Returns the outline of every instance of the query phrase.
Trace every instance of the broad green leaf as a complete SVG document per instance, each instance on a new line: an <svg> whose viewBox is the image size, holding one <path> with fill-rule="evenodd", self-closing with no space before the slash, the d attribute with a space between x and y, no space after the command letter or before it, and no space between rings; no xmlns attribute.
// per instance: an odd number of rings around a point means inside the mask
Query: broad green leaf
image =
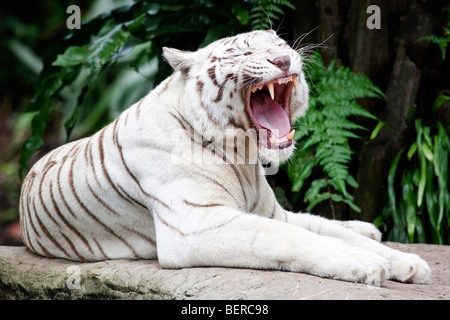
<svg viewBox="0 0 450 320"><path fill-rule="evenodd" d="M316 180L312 182L310 188L306 191L304 199L305 202L314 202L318 196L321 190L327 186L327 181L324 179L319 179L321 180Z"/></svg>
<svg viewBox="0 0 450 320"><path fill-rule="evenodd" d="M425 196L426 206L431 224L432 228L436 230L438 229L438 199L437 192L436 188L434 184L433 177L432 167L429 163L427 166L427 180Z"/></svg>
<svg viewBox="0 0 450 320"><path fill-rule="evenodd" d="M56 60L52 63L53 66L68 67L78 65L84 63L89 60L90 53L88 49L86 48L75 46L71 46L65 50L64 54L60 54L58 55Z"/></svg>
<svg viewBox="0 0 450 320"><path fill-rule="evenodd" d="M420 170L417 168L414 168L410 170L413 170L413 181L414 185L418 187L420 182Z"/></svg>
<svg viewBox="0 0 450 320"><path fill-rule="evenodd" d="M414 236L416 225L416 205L414 189L413 190L412 176L411 172L408 172L405 177L403 186L402 191L402 197L405 208L405 213L407 228L408 235L410 242L414 242Z"/></svg>
<svg viewBox="0 0 450 320"><path fill-rule="evenodd" d="M388 190L389 202L389 206L392 210L392 216L394 220L394 224L398 226L401 222L401 218L398 211L397 210L397 203L395 193L395 184L394 186L396 172L399 160L403 152L403 150L401 150L397 155L392 164L389 171L388 178Z"/></svg>
<svg viewBox="0 0 450 320"><path fill-rule="evenodd" d="M305 181L311 174L313 170L317 163L316 158L308 154L307 154L302 157L298 157L294 158L295 163L299 164L294 164L290 163L288 166L288 174L290 178L291 182L291 189L295 192L300 191L303 187Z"/></svg>
<svg viewBox="0 0 450 320"><path fill-rule="evenodd" d="M74 46L67 48L63 55L58 55L57 60L51 65L55 66L66 67L87 63L99 68L106 63L107 63L110 58L118 49L118 48L124 44L129 34L124 29L122 23L113 27L109 27L111 23L107 23L100 31L98 36L96 36L94 41L89 45L84 47Z"/></svg>
<svg viewBox="0 0 450 320"><path fill-rule="evenodd" d="M375 139L380 131L384 126L385 123L382 121L380 121L377 125L372 132L370 136L370 140L371 140Z"/></svg>
<svg viewBox="0 0 450 320"><path fill-rule="evenodd" d="M449 151L444 149L440 140L439 145L441 149L438 153L439 157L435 158L435 163L438 162L439 172L439 176L437 176L438 188L439 192L438 199L438 204L439 208L437 221L440 231L444 230L443 221L444 223L444 213L446 213L448 219L449 218L450 208L450 195L448 185L448 165ZM439 131L439 136L446 134L444 130L444 132ZM443 244L443 239L441 233L439 238ZM442 140L448 139L447 135L446 137L442 137Z"/></svg>
<svg viewBox="0 0 450 320"><path fill-rule="evenodd" d="M430 135L430 130L432 129L428 126L422 126L423 132L423 136L425 140L424 141L430 146L434 145L433 144L432 139Z"/></svg>
<svg viewBox="0 0 450 320"><path fill-rule="evenodd" d="M436 159L433 163L434 167L434 171L436 176L439 177L440 175L440 169L439 165L441 160L441 155L443 151L442 144L439 138L439 135L435 135L434 138L434 145L433 158Z"/></svg>
<svg viewBox="0 0 450 320"><path fill-rule="evenodd" d="M323 201L331 199L330 198L330 194L328 193L324 193L317 195L309 204L306 211L311 211L317 204Z"/></svg>
<svg viewBox="0 0 450 320"><path fill-rule="evenodd" d="M340 195L336 194L332 194L331 197L331 199L335 202L341 202L345 203L351 207L355 212L360 213L361 211L361 209L353 203L354 202L350 200L345 198Z"/></svg>
<svg viewBox="0 0 450 320"><path fill-rule="evenodd" d="M422 223L420 219L416 219L416 232L417 238L419 243L425 243L427 242L426 238L426 234Z"/></svg>
<svg viewBox="0 0 450 320"><path fill-rule="evenodd" d="M358 186L359 186L357 181L352 177L354 176L348 175L346 178L346 182L351 186L354 188L358 188Z"/></svg>
<svg viewBox="0 0 450 320"><path fill-rule="evenodd" d="M127 31L131 34L141 39L146 37L145 22L146 17L146 13L144 13L133 19L124 23L124 25Z"/></svg>
<svg viewBox="0 0 450 320"><path fill-rule="evenodd" d="M118 48L124 44L129 34L124 29L122 25L118 25L105 33L101 32L99 37L97 37L93 44L88 47L90 53L88 62L93 64L94 66L99 67L107 63L110 58L118 49Z"/></svg>
<svg viewBox="0 0 450 320"><path fill-rule="evenodd" d="M417 141L417 145L418 153L420 168L420 174L419 185L417 193L417 207L421 207L422 204L425 187L426 181L426 159L424 154L423 151L422 141L423 131L420 119L418 119L417 121L416 119Z"/></svg>
<svg viewBox="0 0 450 320"><path fill-rule="evenodd" d="M430 147L426 142L423 142L422 146L422 150L425 156L428 161L433 162L434 157Z"/></svg>
<svg viewBox="0 0 450 320"><path fill-rule="evenodd" d="M409 149L407 155L407 157L410 161L411 159L417 150L417 142L414 142Z"/></svg>
<svg viewBox="0 0 450 320"><path fill-rule="evenodd" d="M432 108L433 112L433 114L437 112L436 111L447 101L450 101L450 96L443 95L439 95L436 99L434 103Z"/></svg>
<svg viewBox="0 0 450 320"><path fill-rule="evenodd" d="M44 141L43 137L48 123L50 119L50 113L53 107L52 99L52 95L59 91L65 82L65 78L72 79L72 74L66 70L60 70L59 72L46 76L42 82L40 87L37 91L35 97L30 104L27 111L36 111L32 121L32 128L30 137L25 142L22 149L21 157L19 161L20 166L19 175L22 178L27 168L30 159L33 153L40 149L44 145Z"/></svg>

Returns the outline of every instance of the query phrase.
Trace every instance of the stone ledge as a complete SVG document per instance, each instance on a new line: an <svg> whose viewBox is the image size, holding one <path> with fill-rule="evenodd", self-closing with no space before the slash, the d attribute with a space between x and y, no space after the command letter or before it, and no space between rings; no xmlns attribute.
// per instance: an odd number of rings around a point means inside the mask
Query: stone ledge
<svg viewBox="0 0 450 320"><path fill-rule="evenodd" d="M356 299L360 300L385 299L389 300L406 299L450 299L450 246L414 244L385 243L391 247L404 251L418 254L428 262L433 272L433 282L429 285L404 284L392 281L383 282L382 288L321 278L304 274L276 271L222 268L192 268L172 270L162 269L156 260L113 260L94 263L77 263L61 259L46 259L33 254L24 247L0 247L0 299L186 299L257 300L272 299L316 299L320 300L339 299Z"/></svg>

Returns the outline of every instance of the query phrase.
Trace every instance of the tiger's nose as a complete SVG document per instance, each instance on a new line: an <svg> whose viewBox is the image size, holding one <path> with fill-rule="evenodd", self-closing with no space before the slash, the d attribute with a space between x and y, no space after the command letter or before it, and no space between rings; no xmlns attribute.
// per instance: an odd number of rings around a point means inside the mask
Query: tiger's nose
<svg viewBox="0 0 450 320"><path fill-rule="evenodd" d="M276 66L283 71L288 71L290 67L290 57L288 55L284 56L278 57L272 60L268 59L268 61Z"/></svg>

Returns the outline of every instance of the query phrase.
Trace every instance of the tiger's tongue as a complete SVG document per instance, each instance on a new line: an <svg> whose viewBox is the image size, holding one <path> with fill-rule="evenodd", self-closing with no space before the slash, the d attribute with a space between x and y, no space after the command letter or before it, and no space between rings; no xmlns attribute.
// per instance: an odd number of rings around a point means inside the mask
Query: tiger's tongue
<svg viewBox="0 0 450 320"><path fill-rule="evenodd" d="M291 130L290 122L288 117L286 113L281 106L276 100L272 100L268 94L259 94L251 96L251 105L253 112L254 117L261 127L271 130L275 137L279 138L283 137L288 134Z"/></svg>

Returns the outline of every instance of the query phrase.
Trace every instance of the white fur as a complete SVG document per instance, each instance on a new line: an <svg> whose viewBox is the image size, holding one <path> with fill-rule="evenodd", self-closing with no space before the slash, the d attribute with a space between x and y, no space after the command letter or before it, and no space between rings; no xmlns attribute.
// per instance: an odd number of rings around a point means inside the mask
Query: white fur
<svg viewBox="0 0 450 320"><path fill-rule="evenodd" d="M300 56L273 32L258 31L220 40L196 52L183 52L172 49L164 49L166 59L175 70L174 74L140 101L129 108L113 123L91 137L62 146L43 158L32 168L23 185L20 203L22 232L25 244L34 252L46 256L88 261L120 258L157 259L164 268L176 268L200 266L215 266L286 270L343 280L378 285L386 278L423 284L430 281L431 272L426 262L414 255L393 250L379 243L381 235L373 225L362 222L338 222L307 214L296 214L285 211L277 202L273 192L263 175L264 170L260 162L248 163L239 162L249 150L225 152L222 147L230 145L226 131L236 123L247 129L253 127L246 113L242 90L248 84L242 75L246 68L258 67L263 70L262 81L268 81L279 76L281 70L266 61L281 55L289 55L291 59L290 73L298 74L300 88L291 95L291 121L306 113L308 93ZM258 146L259 156L267 160L284 161L293 154L294 146L278 151ZM218 130L222 135L215 136L211 130ZM224 59L233 52L236 58ZM185 152L193 151L193 158ZM215 78L211 78L214 66Z"/></svg>

